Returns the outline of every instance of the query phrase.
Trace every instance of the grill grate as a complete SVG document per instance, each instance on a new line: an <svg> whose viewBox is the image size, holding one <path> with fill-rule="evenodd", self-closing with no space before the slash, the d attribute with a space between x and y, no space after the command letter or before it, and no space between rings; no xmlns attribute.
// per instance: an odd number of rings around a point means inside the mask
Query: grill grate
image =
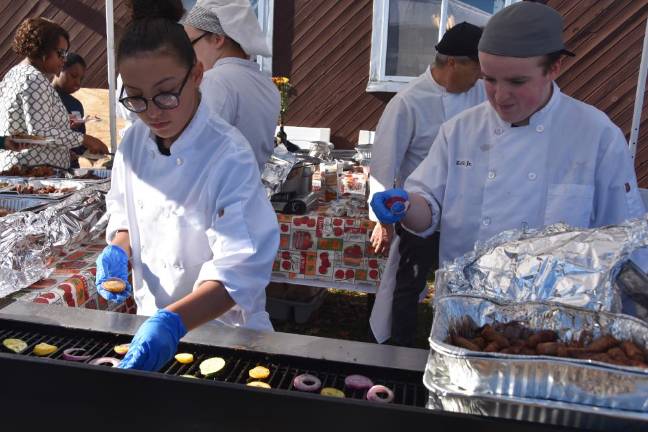
<svg viewBox="0 0 648 432"><path fill-rule="evenodd" d="M322 387L333 387L344 391L347 398L365 399L365 392L344 388L344 378L350 374L361 374L370 377L375 383L384 385L394 392L394 404L420 407L424 407L427 399L427 392L422 383L422 373L392 369L296 357L285 355L266 354L248 351L185 343L181 343L177 352L185 352L194 354L194 362L185 365L172 360L159 371L164 374L176 376L191 375L199 378L244 385L251 380L248 375L248 371L256 366L264 366L270 370L270 375L265 381L274 389L296 391L292 385L294 377L303 373L315 375L322 381ZM62 362L63 350L70 348L85 348L85 354L92 357L84 363L100 357L121 357L113 351L115 345L130 342L130 336L63 328L41 325L0 320L0 340L7 338L19 338L28 344L26 351L16 356L35 356L32 351L35 345L42 342L57 346L57 351L48 357ZM205 378L200 375L199 366L202 361L213 356L222 357L226 363L224 368L212 378Z"/></svg>

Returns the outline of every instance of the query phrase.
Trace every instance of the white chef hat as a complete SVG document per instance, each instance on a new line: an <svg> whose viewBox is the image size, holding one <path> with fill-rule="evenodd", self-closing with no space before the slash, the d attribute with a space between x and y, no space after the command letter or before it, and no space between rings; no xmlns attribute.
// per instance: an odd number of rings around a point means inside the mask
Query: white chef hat
<svg viewBox="0 0 648 432"><path fill-rule="evenodd" d="M248 0L198 0L196 4L181 21L181 24L185 24L207 32L227 36L237 42L248 55L272 56L271 50L268 46L265 36L261 29L255 14Z"/></svg>

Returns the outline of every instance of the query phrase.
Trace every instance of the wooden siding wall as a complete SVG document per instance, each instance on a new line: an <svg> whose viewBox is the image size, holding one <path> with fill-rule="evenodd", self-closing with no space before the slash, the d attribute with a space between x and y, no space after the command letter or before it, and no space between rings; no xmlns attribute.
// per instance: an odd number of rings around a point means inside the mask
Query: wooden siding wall
<svg viewBox="0 0 648 432"><path fill-rule="evenodd" d="M565 28L564 36L567 45L577 56L566 59L563 64L563 71L557 82L565 93L595 106L605 112L623 131L629 140L643 40L648 16L648 0L550 0L546 3L559 11L564 18ZM644 96L639 140L635 163L639 184L643 187L648 187L648 97Z"/></svg>
<svg viewBox="0 0 648 432"><path fill-rule="evenodd" d="M84 58L88 66L83 86L91 88L107 88L106 36L105 29L105 0L0 0L0 76L4 76L7 70L22 60L11 48L15 31L21 22L28 18L41 16L52 20L58 23L70 33L70 50L79 54ZM116 34L120 34L121 28L127 23L127 9L125 5L125 0L114 0Z"/></svg>
<svg viewBox="0 0 648 432"><path fill-rule="evenodd" d="M358 131L362 129L374 130L385 105L394 94L388 93L367 93L365 89L368 82L373 0L299 0L289 1L275 0L273 74L288 76L295 87L295 96L291 99L287 120L288 125L331 128L331 139L337 148L351 148L357 143ZM566 60L558 83L564 92L593 105L606 112L629 138L639 65L648 9L648 0L549 0L545 2L559 11L565 19L565 39L568 47L578 55L574 58ZM648 187L648 98L645 98L636 164L639 181L643 187Z"/></svg>

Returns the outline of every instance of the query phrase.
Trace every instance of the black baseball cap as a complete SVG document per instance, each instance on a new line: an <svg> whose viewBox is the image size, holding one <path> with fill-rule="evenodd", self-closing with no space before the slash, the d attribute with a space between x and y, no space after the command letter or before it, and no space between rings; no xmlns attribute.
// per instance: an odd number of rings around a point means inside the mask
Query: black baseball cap
<svg viewBox="0 0 648 432"><path fill-rule="evenodd" d="M441 54L449 56L462 56L469 57L475 60L478 60L478 46L482 33L482 28L464 21L446 31L441 40L435 47L436 51Z"/></svg>

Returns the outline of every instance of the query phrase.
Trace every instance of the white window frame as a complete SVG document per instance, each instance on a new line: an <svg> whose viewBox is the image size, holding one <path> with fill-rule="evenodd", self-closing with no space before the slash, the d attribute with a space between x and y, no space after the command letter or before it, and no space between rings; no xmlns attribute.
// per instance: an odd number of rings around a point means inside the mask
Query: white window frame
<svg viewBox="0 0 648 432"><path fill-rule="evenodd" d="M389 22L389 12L390 0L374 0L373 5L372 31L370 65L369 77L366 92L397 92L410 81L416 77L413 76L406 76L386 75L385 71L387 51L387 41ZM448 0L441 0L440 23L438 40L441 39L446 30L446 26L448 5ZM505 0L504 7L505 7L522 0Z"/></svg>
<svg viewBox="0 0 648 432"><path fill-rule="evenodd" d="M266 36L266 41L272 52L273 42L273 31L274 9L274 0L258 0L257 17L262 30ZM257 56L257 62L260 66L261 70L271 76L272 76L272 56L269 57Z"/></svg>

